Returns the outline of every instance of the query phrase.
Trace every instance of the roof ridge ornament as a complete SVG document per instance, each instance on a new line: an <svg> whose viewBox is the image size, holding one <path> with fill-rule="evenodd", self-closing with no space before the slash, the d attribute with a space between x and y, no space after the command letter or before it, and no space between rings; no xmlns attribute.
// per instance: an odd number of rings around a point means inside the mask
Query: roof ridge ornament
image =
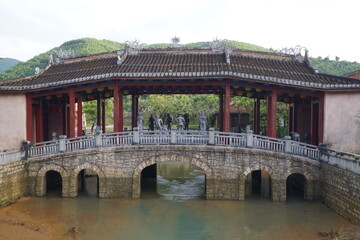
<svg viewBox="0 0 360 240"><path fill-rule="evenodd" d="M182 44L180 44L180 40L181 42L180 38L175 35L175 36L171 38L171 47L176 48L182 47Z"/></svg>
<svg viewBox="0 0 360 240"><path fill-rule="evenodd" d="M225 47L225 51L226 63L230 65L231 61L230 60L230 56L233 50L229 47L226 45Z"/></svg>
<svg viewBox="0 0 360 240"><path fill-rule="evenodd" d="M126 41L125 44L125 52L129 53L130 54L135 54L133 55L140 53L140 50L146 46L146 44L144 43L140 43L140 40L135 39L135 40L130 41Z"/></svg>
<svg viewBox="0 0 360 240"><path fill-rule="evenodd" d="M291 48L284 47L281 49L276 50L276 52L289 55L294 55L296 61L297 60L300 62L304 62L304 61L308 62L308 56L309 52L307 48L305 47L299 46L301 45L296 45L295 47Z"/></svg>
<svg viewBox="0 0 360 240"><path fill-rule="evenodd" d="M226 47L229 47L227 43L227 40L225 39L218 39L217 37L211 42L209 42L210 47L211 47L213 52L225 52Z"/></svg>

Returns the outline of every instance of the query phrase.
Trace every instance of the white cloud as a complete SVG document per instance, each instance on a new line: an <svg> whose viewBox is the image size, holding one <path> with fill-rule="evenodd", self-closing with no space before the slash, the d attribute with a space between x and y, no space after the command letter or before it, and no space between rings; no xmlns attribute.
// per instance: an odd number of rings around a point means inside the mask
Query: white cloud
<svg viewBox="0 0 360 240"><path fill-rule="evenodd" d="M183 42L208 41L216 37L246 42L274 48L289 47L301 44L309 49L312 56L338 56L342 59L360 61L359 47L357 39L357 25L359 21L358 9L359 3L354 0L348 0L340 2L333 0L305 0L301 1L289 0L227 0L223 1L203 0L194 1L190 0L176 1L163 0L147 1L126 1L106 0L100 1L78 0L66 0L58 2L39 0L32 1L0 0L0 57L10 57L25 60L59 45L66 41L84 37L93 37L101 39L108 39L122 42L133 39L139 39L145 43L169 42L171 37L175 35L179 36Z"/></svg>

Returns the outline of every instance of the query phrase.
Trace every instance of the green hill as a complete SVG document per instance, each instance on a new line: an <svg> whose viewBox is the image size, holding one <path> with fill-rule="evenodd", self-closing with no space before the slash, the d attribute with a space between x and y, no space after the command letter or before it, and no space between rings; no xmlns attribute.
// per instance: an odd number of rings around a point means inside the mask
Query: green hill
<svg viewBox="0 0 360 240"><path fill-rule="evenodd" d="M83 55L87 55L110 51L121 50L126 44L108 40L99 40L92 38L84 38L66 42L60 46L52 49L33 58L25 62L21 62L14 66L8 69L4 72L0 73L0 79L7 79L33 75L36 67L44 68L48 62L49 55L60 49L65 50L74 50L77 56ZM349 72L352 72L360 69L360 63L354 62L330 60L326 58L317 57L319 58L309 58L312 65L317 67L320 72L335 75L343 75ZM257 45L246 43L230 40L226 40L227 45L233 48L261 51L274 51ZM203 47L209 47L209 42L196 42L183 45L186 47L198 48ZM169 43L156 43L144 46L147 48L166 48L172 45ZM0 60L0 62L4 60Z"/></svg>
<svg viewBox="0 0 360 240"><path fill-rule="evenodd" d="M112 41L106 40L100 40L89 38L84 38L82 39L74 40L66 42L60 46L52 49L46 52L36 56L26 62L22 62L4 72L0 74L0 79L8 79L22 77L26 76L33 75L36 67L44 68L48 62L50 53L60 49L65 50L74 50L77 55L86 55L104 52L118 50L124 47L124 44Z"/></svg>
<svg viewBox="0 0 360 240"><path fill-rule="evenodd" d="M331 60L327 57L323 58L322 57L318 57L316 58L310 58L310 62L312 66L316 67L319 71L319 72L328 74L333 75L342 76L348 73L353 72L360 69L360 63L355 62L343 61L338 60L340 59L335 60Z"/></svg>
<svg viewBox="0 0 360 240"><path fill-rule="evenodd" d="M18 64L20 61L15 59L9 58L1 58L0 61L0 73L5 71L10 68Z"/></svg>

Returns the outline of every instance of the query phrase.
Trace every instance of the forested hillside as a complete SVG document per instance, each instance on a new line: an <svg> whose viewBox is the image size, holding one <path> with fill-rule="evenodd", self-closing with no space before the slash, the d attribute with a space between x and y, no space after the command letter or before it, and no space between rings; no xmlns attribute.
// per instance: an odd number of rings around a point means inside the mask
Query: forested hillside
<svg viewBox="0 0 360 240"><path fill-rule="evenodd" d="M319 57L315 58L310 58L310 62L312 66L316 67L319 71L319 72L333 75L342 76L348 73L353 72L360 69L360 63L355 62L343 61L341 61L337 56L336 60L331 60L327 57L323 58L322 57Z"/></svg>
<svg viewBox="0 0 360 240"><path fill-rule="evenodd" d="M19 60L14 59L10 58L0 58L0 73L3 72L19 63Z"/></svg>
<svg viewBox="0 0 360 240"><path fill-rule="evenodd" d="M59 50L73 50L77 56L119 50L124 48L126 44L108 40L99 40L91 38L84 38L66 42L60 46L52 49L33 58L25 62L21 62L2 73L0 73L0 79L7 79L33 75L36 67L44 68L48 62L49 55ZM338 58L335 60L331 60L327 57L324 58L320 57L310 59L311 64L319 70L319 72L340 76L360 69L360 63L346 61L342 61ZM226 40L226 44L233 48L261 51L273 51L257 45L235 41L230 40ZM194 43L185 44L186 47L209 47L209 42L196 42ZM146 48L165 48L170 46L170 43L158 43L154 44L145 45Z"/></svg>

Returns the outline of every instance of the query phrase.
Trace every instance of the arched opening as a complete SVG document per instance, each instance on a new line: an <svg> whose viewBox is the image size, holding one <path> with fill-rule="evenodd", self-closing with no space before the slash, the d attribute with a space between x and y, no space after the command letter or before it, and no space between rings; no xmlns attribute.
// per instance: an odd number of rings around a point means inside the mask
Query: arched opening
<svg viewBox="0 0 360 240"><path fill-rule="evenodd" d="M157 164L153 164L143 169L141 173L141 196L144 197L148 198L149 197L155 197L157 194L157 189L156 191L157 186L156 182L157 180Z"/></svg>
<svg viewBox="0 0 360 240"><path fill-rule="evenodd" d="M77 188L78 194L85 196L98 196L99 194L99 179L98 174L94 171L90 169L84 169L79 172L79 173L77 177Z"/></svg>
<svg viewBox="0 0 360 240"><path fill-rule="evenodd" d="M246 176L245 185L245 197L250 197L267 198L271 198L272 194L271 189L272 182L271 184L271 179L270 175L266 171L258 170L254 170Z"/></svg>
<svg viewBox="0 0 360 240"><path fill-rule="evenodd" d="M59 197L63 196L62 195L62 178L60 173L56 171L52 170L48 171L47 171L45 176L46 182L46 195L54 197L54 196Z"/></svg>
<svg viewBox="0 0 360 240"><path fill-rule="evenodd" d="M177 162L160 162L144 169L141 173L141 197L162 197L174 199L186 199L203 198L205 197L206 181L205 172L200 168L189 163Z"/></svg>
<svg viewBox="0 0 360 240"><path fill-rule="evenodd" d="M305 197L305 186L306 180L304 176L304 175L298 173L294 173L290 175L289 175L287 179L287 199L290 200L297 200L304 199Z"/></svg>

